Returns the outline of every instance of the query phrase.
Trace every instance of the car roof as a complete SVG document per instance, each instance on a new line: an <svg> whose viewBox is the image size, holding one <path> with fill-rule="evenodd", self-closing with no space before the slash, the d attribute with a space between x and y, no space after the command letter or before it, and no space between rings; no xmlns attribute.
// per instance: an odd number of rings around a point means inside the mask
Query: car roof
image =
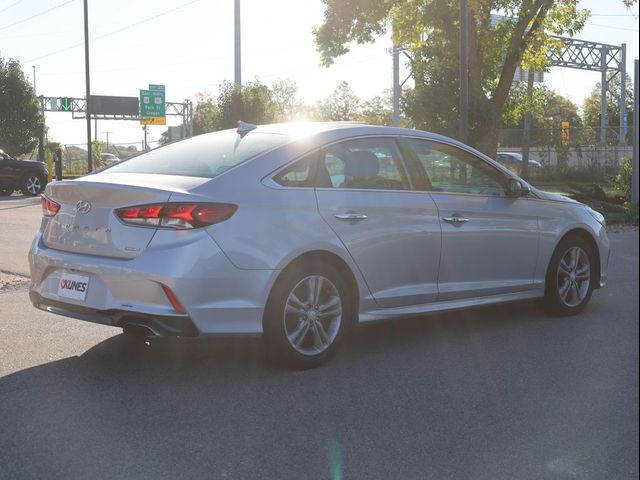
<svg viewBox="0 0 640 480"><path fill-rule="evenodd" d="M422 137L438 141L454 144L462 148L475 150L469 146L462 143L455 139L431 132L421 130L397 127L374 125L359 122L343 121L341 122L298 122L271 124L261 125L252 131L256 132L288 135L294 137L303 137L325 132L335 131L339 130L348 135L392 135Z"/></svg>

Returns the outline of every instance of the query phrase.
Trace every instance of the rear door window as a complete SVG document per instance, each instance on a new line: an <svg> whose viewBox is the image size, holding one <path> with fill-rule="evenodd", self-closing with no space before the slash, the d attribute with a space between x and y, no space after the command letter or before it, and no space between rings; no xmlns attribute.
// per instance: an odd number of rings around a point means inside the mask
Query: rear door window
<svg viewBox="0 0 640 480"><path fill-rule="evenodd" d="M368 138L345 141L335 144L325 148L323 157L318 163L318 171L316 175L318 187L333 188L373 189L392 190L411 190L411 185L399 151L393 139L389 138Z"/></svg>

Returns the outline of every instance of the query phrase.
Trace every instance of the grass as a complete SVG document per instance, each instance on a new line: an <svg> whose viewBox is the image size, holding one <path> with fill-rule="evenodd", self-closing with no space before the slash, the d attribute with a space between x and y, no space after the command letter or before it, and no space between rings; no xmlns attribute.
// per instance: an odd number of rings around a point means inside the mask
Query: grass
<svg viewBox="0 0 640 480"><path fill-rule="evenodd" d="M531 183L540 189L572 198L591 207L604 215L608 224L627 224L638 225L638 207L633 205L614 187L611 179L604 179L598 182L562 178L550 179L537 179L533 178Z"/></svg>

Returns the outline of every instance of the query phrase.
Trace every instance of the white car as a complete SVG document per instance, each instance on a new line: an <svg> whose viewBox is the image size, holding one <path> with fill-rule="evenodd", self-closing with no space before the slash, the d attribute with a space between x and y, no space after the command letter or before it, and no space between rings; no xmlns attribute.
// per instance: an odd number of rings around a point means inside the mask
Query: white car
<svg viewBox="0 0 640 480"><path fill-rule="evenodd" d="M122 160L115 155L111 153L102 153L101 156L101 160L104 166L108 166L113 165L121 161Z"/></svg>
<svg viewBox="0 0 640 480"><path fill-rule="evenodd" d="M497 151L497 161L508 168L514 167L517 172L521 172L522 167L523 163L523 156L521 153L515 152ZM528 163L528 167L533 170L538 170L542 168L541 162L537 160L530 157Z"/></svg>

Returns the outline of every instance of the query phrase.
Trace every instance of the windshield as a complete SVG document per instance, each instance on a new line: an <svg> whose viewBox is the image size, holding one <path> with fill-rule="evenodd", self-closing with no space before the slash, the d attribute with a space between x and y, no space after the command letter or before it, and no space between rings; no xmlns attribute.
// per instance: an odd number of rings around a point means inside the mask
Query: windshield
<svg viewBox="0 0 640 480"><path fill-rule="evenodd" d="M116 165L109 169L109 173L147 173L212 178L241 163L262 153L269 151L288 142L290 138L284 135L252 132L242 137L233 130L228 130L210 134L206 134L160 148L141 155Z"/></svg>

